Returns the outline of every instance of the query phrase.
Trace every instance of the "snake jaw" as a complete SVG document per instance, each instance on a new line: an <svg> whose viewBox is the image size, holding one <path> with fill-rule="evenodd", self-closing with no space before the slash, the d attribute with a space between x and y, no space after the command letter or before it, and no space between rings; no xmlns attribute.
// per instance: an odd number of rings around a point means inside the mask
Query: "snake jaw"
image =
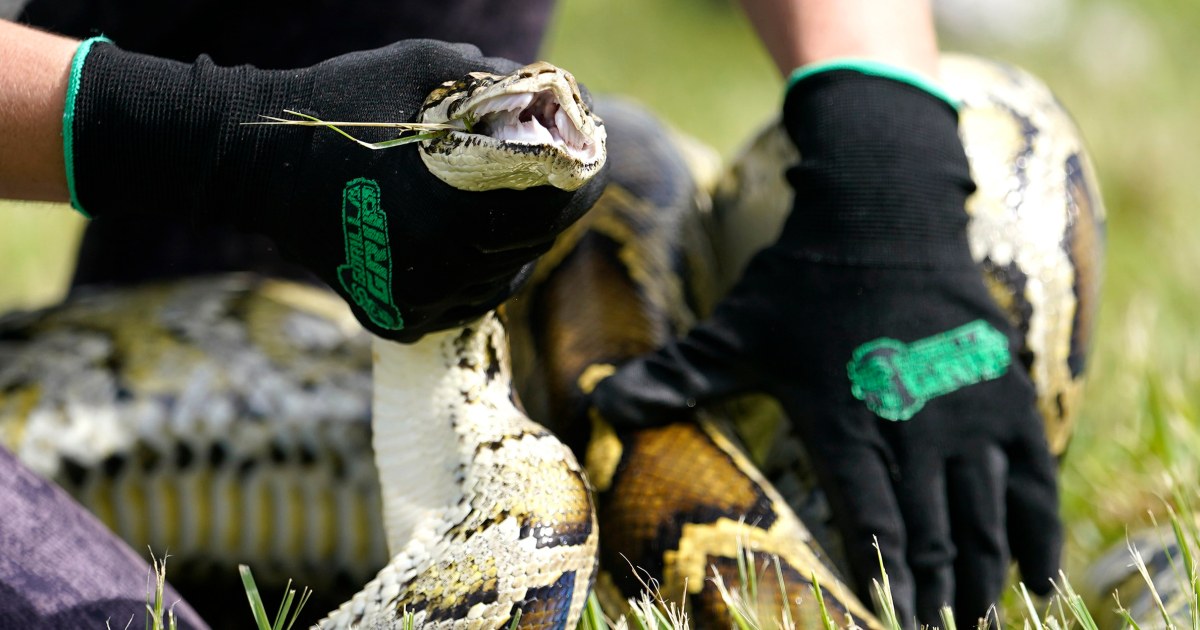
<svg viewBox="0 0 1200 630"><path fill-rule="evenodd" d="M602 122L585 104L574 78L565 71L543 61L502 76L485 73L471 73L461 80L444 84L430 95L418 116L421 123L447 124L457 127L449 133L421 143L420 154L429 170L452 187L474 191L551 185L564 190L575 190L588 181L604 165L606 133Z"/></svg>
<svg viewBox="0 0 1200 630"><path fill-rule="evenodd" d="M510 94L489 98L477 104L465 117L475 121L471 129L467 129L464 121L464 133L473 133L491 137L502 142L531 145L547 144L563 150L572 157L586 163L596 159L598 144L594 142L595 126L590 117L584 117L579 108L567 108L560 105L564 98L551 90L544 90L536 93ZM593 127L587 132L583 131L583 127Z"/></svg>

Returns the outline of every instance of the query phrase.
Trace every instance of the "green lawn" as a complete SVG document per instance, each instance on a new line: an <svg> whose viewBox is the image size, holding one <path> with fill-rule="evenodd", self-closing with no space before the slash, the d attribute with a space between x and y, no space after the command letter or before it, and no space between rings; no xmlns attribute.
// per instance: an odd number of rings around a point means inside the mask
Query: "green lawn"
<svg viewBox="0 0 1200 630"><path fill-rule="evenodd" d="M1200 189L1194 172L1200 164L1200 86L1193 68L1200 51L1194 36L1200 23L1200 4L1192 0L1075 1L1074 12L1056 37L1016 48L975 38L944 42L944 48L980 52L1016 62L1046 79L1076 116L1092 147L1109 209L1109 251L1103 307L1092 365L1092 384L1080 429L1063 469L1063 504L1070 534L1069 566L1076 570L1163 504L1157 497L1167 494L1167 471L1194 485L1200 460L1200 335L1196 335L1200 273L1200 230L1195 226ZM544 57L570 69L595 92L630 94L653 108L679 128L708 143L727 156L777 109L782 86L742 17L723 0L566 0L561 7ZM81 221L66 209L0 204L0 311L52 301L61 294Z"/></svg>

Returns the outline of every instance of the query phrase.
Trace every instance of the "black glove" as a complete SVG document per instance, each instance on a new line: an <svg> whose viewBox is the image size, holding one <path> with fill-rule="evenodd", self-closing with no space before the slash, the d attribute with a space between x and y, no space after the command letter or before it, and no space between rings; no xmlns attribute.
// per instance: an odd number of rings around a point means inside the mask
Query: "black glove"
<svg viewBox="0 0 1200 630"><path fill-rule="evenodd" d="M94 217L134 213L171 215L196 224L227 223L272 237L287 256L311 270L347 299L359 320L374 333L406 342L479 316L509 297L556 235L589 209L602 187L602 176L573 193L546 186L522 191L463 192L446 185L426 170L413 144L373 152L325 129L243 125L291 109L332 121L411 122L428 94L442 83L476 70L504 74L518 67L511 61L483 57L475 47L424 40L405 41L381 49L349 54L300 70L262 70L248 66L217 67L205 56L190 65L127 52L103 41L91 40L78 54L68 99L67 152L73 205ZM356 134L372 142L395 137L395 130L377 129Z"/></svg>
<svg viewBox="0 0 1200 630"><path fill-rule="evenodd" d="M638 427L686 419L692 406L750 390L777 395L810 451L834 510L857 587L863 597L880 570L872 538L877 537L902 623L940 624L939 607L951 604L961 625L972 627L1002 591L1012 551L1032 591L1046 593L1056 575L1061 543L1054 461L1048 451L1031 381L1013 354L1017 333L990 297L967 248L965 200L973 189L952 106L910 83L841 68L806 76L788 92L784 121L803 158L788 174L796 193L795 205L777 242L754 257L741 280L710 317L681 340L628 363L596 387L591 401L602 416L618 427Z"/></svg>

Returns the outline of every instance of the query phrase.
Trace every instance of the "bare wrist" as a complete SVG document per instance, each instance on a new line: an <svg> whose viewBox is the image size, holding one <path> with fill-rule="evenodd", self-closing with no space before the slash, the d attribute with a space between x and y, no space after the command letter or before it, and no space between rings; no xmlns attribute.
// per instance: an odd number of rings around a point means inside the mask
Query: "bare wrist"
<svg viewBox="0 0 1200 630"><path fill-rule="evenodd" d="M0 133L0 197L33 200L66 201L67 191L62 144L62 119L70 66L78 41L7 22L0 22Z"/></svg>

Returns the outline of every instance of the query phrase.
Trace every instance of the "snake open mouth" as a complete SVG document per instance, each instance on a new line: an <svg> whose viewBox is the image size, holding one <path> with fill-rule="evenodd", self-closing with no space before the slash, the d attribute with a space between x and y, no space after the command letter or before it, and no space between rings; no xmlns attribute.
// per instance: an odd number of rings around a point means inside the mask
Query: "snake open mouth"
<svg viewBox="0 0 1200 630"><path fill-rule="evenodd" d="M466 190L519 189L550 184L563 190L575 190L592 178L603 166L606 156L606 134L602 120L589 110L573 77L566 71L540 61L505 75L472 72L460 81L446 83L430 95L421 111L420 122L453 126L449 133L421 143L421 157L432 172L448 184Z"/></svg>
<svg viewBox="0 0 1200 630"><path fill-rule="evenodd" d="M503 143L556 146L583 163L596 160L597 144L580 129L580 124L576 122L580 115L572 116L568 108L561 105L553 92L548 89L535 93L510 94L489 98L475 106L472 113L477 118L467 133L487 136Z"/></svg>

